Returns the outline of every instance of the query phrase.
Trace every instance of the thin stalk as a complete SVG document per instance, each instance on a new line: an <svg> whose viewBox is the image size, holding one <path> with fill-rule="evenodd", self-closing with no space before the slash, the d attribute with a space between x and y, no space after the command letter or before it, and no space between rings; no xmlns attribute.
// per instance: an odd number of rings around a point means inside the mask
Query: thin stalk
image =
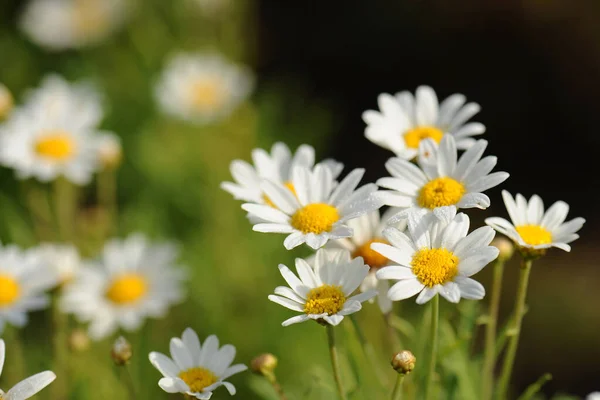
<svg viewBox="0 0 600 400"><path fill-rule="evenodd" d="M391 400L401 400L402 398L402 385L404 380L405 374L399 374L398 373L396 382L392 393Z"/></svg>
<svg viewBox="0 0 600 400"><path fill-rule="evenodd" d="M69 320L68 315L62 312L59 306L59 292L55 291L53 294L51 311L52 315L52 328L53 364L53 371L62 378L56 381L51 387L52 398L61 399L67 398L68 390L68 362L69 358L68 339Z"/></svg>
<svg viewBox="0 0 600 400"><path fill-rule="evenodd" d="M380 364L377 359L376 353L371 343L369 342L361 327L356 317L353 313L350 317L357 336L361 345L364 354L371 365L371 369L372 369L382 385L386 384L384 378L385 374L382 370Z"/></svg>
<svg viewBox="0 0 600 400"><path fill-rule="evenodd" d="M403 349L402 343L392 323L393 314L390 312L384 315L384 319L389 340L389 344L395 351L399 351Z"/></svg>
<svg viewBox="0 0 600 400"><path fill-rule="evenodd" d="M55 180L53 190L54 188L54 203L56 220L60 239L67 242L73 241L74 236L74 230L75 214L77 206L76 193L76 188L67 180L61 177Z"/></svg>
<svg viewBox="0 0 600 400"><path fill-rule="evenodd" d="M425 395L424 399L428 400L432 398L433 389L438 347L438 336L439 314L439 296L437 293L432 300L432 306L430 331L431 345L431 350L430 354L428 372L425 389Z"/></svg>
<svg viewBox="0 0 600 400"><path fill-rule="evenodd" d="M525 306L528 283L532 264L532 260L528 258L523 260L521 268L515 303L514 316L514 325L513 327L514 335L510 337L498 386L497 399L502 400L506 398L509 384L518 346Z"/></svg>
<svg viewBox="0 0 600 400"><path fill-rule="evenodd" d="M271 371L267 372L265 370L264 375L267 380L272 386L277 394L279 399L282 400L287 400L287 397L284 392L282 387L279 383L274 372Z"/></svg>
<svg viewBox="0 0 600 400"><path fill-rule="evenodd" d="M496 340L496 334L503 276L504 266L504 260L498 259L494 266L491 299L489 307L487 324L485 329L485 343L482 386L482 400L487 400L491 399L494 379L494 369L496 358L495 354Z"/></svg>
<svg viewBox="0 0 600 400"><path fill-rule="evenodd" d="M113 169L105 169L98 174L97 183L97 195L98 203L103 210L108 214L109 228L109 233L115 232L116 225L117 206L116 195L117 191L116 178L116 171Z"/></svg>
<svg viewBox="0 0 600 400"><path fill-rule="evenodd" d="M335 340L335 336L334 327L330 325L327 325L327 330L329 349L332 365L333 373L339 395L342 400L347 400L347 396L342 384L340 366L338 353Z"/></svg>
<svg viewBox="0 0 600 400"><path fill-rule="evenodd" d="M130 400L136 400L137 396L135 388L134 381L129 364L127 363L122 367L124 367L125 373L125 378Z"/></svg>

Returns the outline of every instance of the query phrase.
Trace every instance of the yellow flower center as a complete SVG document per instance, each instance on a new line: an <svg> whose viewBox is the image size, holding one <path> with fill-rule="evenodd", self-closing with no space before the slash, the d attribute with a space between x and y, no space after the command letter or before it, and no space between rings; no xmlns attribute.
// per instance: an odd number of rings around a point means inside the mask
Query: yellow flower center
<svg viewBox="0 0 600 400"><path fill-rule="evenodd" d="M352 255L353 258L362 257L364 261L372 270L381 268L387 264L389 260L385 257L379 253L371 249L371 244L375 243L379 243L390 244L384 239L372 239L356 249Z"/></svg>
<svg viewBox="0 0 600 400"><path fill-rule="evenodd" d="M35 150L40 156L57 161L63 161L68 159L75 153L75 145L69 133L64 131L51 131L46 133L39 139L35 145Z"/></svg>
<svg viewBox="0 0 600 400"><path fill-rule="evenodd" d="M180 372L178 376L189 386L191 392L201 392L205 388L217 382L218 378L209 370L201 367L195 367L184 371Z"/></svg>
<svg viewBox="0 0 600 400"><path fill-rule="evenodd" d="M203 78L192 84L191 91L191 98L193 106L200 111L211 111L219 107L222 103L224 99L222 87L219 80L212 78Z"/></svg>
<svg viewBox="0 0 600 400"><path fill-rule="evenodd" d="M552 243L552 235L549 231L542 227L537 225L522 225L516 227L516 230L524 242L532 246Z"/></svg>
<svg viewBox="0 0 600 400"><path fill-rule="evenodd" d="M145 278L137 274L124 274L114 279L106 293L107 298L113 302L122 305L134 303L144 296L147 292L148 288Z"/></svg>
<svg viewBox="0 0 600 400"><path fill-rule="evenodd" d="M459 259L451 252L444 248L438 248L434 249L422 249L415 253L411 262L412 271L421 283L430 288L451 281L457 275Z"/></svg>
<svg viewBox="0 0 600 400"><path fill-rule="evenodd" d="M333 224L339 220L339 215L337 209L330 205L322 203L313 203L297 210L291 219L291 226L305 234L310 233L318 234L331 231Z"/></svg>
<svg viewBox="0 0 600 400"><path fill-rule="evenodd" d="M455 205L460 201L466 190L462 183L448 177L440 177L430 181L421 188L418 198L418 203L421 207L426 208L433 209L444 206Z"/></svg>
<svg viewBox="0 0 600 400"><path fill-rule="evenodd" d="M419 147L420 141L424 139L429 138L433 139L436 143L440 142L443 136L443 131L435 127L431 126L420 126L407 131L404 135L404 139L407 147L410 148L416 149Z"/></svg>
<svg viewBox="0 0 600 400"><path fill-rule="evenodd" d="M309 291L304 309L305 314L321 314L326 313L329 315L335 314L341 310L346 300L345 296L341 289L341 286L337 286L326 284Z"/></svg>
<svg viewBox="0 0 600 400"><path fill-rule="evenodd" d="M292 182L290 181L284 183L284 186L287 188L296 196L296 193L295 188ZM264 196L263 194L263 199L267 205L268 205L274 208L277 208L270 198L265 194Z"/></svg>
<svg viewBox="0 0 600 400"><path fill-rule="evenodd" d="M18 298L20 294L21 290L19 283L12 277L7 275L0 275L0 307L8 306L14 303Z"/></svg>

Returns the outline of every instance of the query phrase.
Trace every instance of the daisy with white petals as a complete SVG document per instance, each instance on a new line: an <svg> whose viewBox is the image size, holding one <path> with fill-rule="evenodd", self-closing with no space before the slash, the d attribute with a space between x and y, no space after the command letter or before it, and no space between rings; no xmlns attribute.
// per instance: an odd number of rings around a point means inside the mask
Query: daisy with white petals
<svg viewBox="0 0 600 400"><path fill-rule="evenodd" d="M458 149L466 149L473 145L476 141L471 137L485 132L485 126L478 122L466 122L481 110L477 103L465 103L466 99L462 94L454 94L443 101L439 104L435 91L429 86L419 86L414 97L409 91L400 92L394 96L386 93L379 95L378 100L380 111L369 110L363 113L363 119L367 124L365 131L365 137L374 143L392 151L401 159L410 160L416 157L421 140L431 138L435 143L439 143L443 137L450 135L454 136Z"/></svg>
<svg viewBox="0 0 600 400"><path fill-rule="evenodd" d="M185 277L184 271L176 267L177 249L173 245L152 243L137 233L125 239L109 241L105 246L100 260L83 266L75 280L65 286L61 302L64 312L73 313L82 322L90 322L89 332L92 339L100 339L109 335L119 328L132 332L141 326L146 317L160 318L165 316L169 308L183 299L182 281Z"/></svg>
<svg viewBox="0 0 600 400"><path fill-rule="evenodd" d="M388 279L398 281L389 289L388 296L392 301L402 300L418 294L416 302L421 305L439 294L450 302L458 303L461 298L480 300L485 296L485 289L480 283L470 278L498 256L498 248L489 245L496 233L488 226L479 228L467 235L470 223L467 215L463 213L456 214L456 209L446 208L442 219L422 210L412 212L408 214L408 235L392 227L384 230L384 236L390 244L374 243L372 249L391 260L393 265L382 268L376 274L378 279Z"/></svg>
<svg viewBox="0 0 600 400"><path fill-rule="evenodd" d="M289 234L284 241L284 245L288 250L304 243L314 249L322 247L331 239L338 239L352 236L353 232L346 222L381 207L381 203L376 196L377 186L371 183L355 190L364 173L364 169L355 169L338 184L333 175L331 168L318 163L313 170L305 167L295 167L292 171L292 186L294 191L280 183L266 180L260 186L275 207L268 205L247 203L242 205L243 209L248 212L255 221L253 229L259 232L271 232Z"/></svg>
<svg viewBox="0 0 600 400"><path fill-rule="evenodd" d="M294 311L303 313L282 322L283 326L310 320L314 320L334 326L339 324L345 316L359 311L362 307L361 303L377 295L375 290L371 290L352 296L369 272L369 266L365 265L361 257L351 259L349 251L340 249L319 249L316 254L313 269L305 260L297 258L295 263L298 276L283 264L279 264L279 270L290 287L280 286L275 289L275 294L267 296L270 300Z"/></svg>
<svg viewBox="0 0 600 400"><path fill-rule="evenodd" d="M25 379L14 386L7 392L5 392L0 388L0 399L5 400L23 400L28 399L42 390L56 379L56 375L51 371L44 371ZM6 348L4 340L0 339L0 375L2 372L5 360Z"/></svg>
<svg viewBox="0 0 600 400"><path fill-rule="evenodd" d="M40 265L44 265L55 278L58 284L64 284L72 280L80 269L82 261L77 249L71 244L58 244L44 243L30 251L33 256L36 257Z"/></svg>
<svg viewBox="0 0 600 400"><path fill-rule="evenodd" d="M556 201L545 213L542 199L534 194L528 202L521 194L517 194L515 199L505 190L502 194L504 202L512 223L503 218L495 217L485 219L486 224L513 240L522 250L529 251L539 254L552 246L568 252L571 248L569 244L580 237L576 232L586 223L584 218L576 218L564 223L570 207L563 201Z"/></svg>
<svg viewBox="0 0 600 400"><path fill-rule="evenodd" d="M199 124L207 124L227 117L239 104L245 100L253 89L254 79L250 71L244 67L233 64L217 54L177 54L167 65L155 89L155 97L164 112L178 118Z"/></svg>
<svg viewBox="0 0 600 400"><path fill-rule="evenodd" d="M450 135L446 135L441 141L437 150L431 147L432 142L428 140L421 143L421 151L430 151L435 153L430 158L433 162L419 162L419 167L406 160L396 157L386 161L386 168L392 177L381 178L376 182L379 186L391 190L380 192L379 196L386 205L408 209L416 209L432 210L449 207L455 209L476 208L484 209L490 206L490 199L482 192L496 186L506 180L510 175L505 172L498 172L490 173L496 164L497 159L493 156L481 157L487 145L487 141L479 140L457 160L457 150L454 138Z"/></svg>
<svg viewBox="0 0 600 400"><path fill-rule="evenodd" d="M168 393L184 393L193 398L206 400L211 398L214 390L221 386L225 387L232 396L236 393L235 386L225 380L235 374L245 371L247 367L242 364L231 365L235 357L236 351L235 347L229 344L219 347L219 340L215 335L211 335L201 344L195 331L188 327L180 338L172 338L170 344L171 359L162 353L152 352L148 356L152 364L164 377L160 379L159 386Z"/></svg>

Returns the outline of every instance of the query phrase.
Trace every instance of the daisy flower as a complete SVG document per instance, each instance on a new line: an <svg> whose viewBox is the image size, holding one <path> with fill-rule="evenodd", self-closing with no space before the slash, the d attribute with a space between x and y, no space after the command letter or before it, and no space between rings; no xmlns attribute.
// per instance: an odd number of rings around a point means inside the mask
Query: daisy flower
<svg viewBox="0 0 600 400"><path fill-rule="evenodd" d="M376 274L378 279L388 279L398 281L388 290L388 297L393 301L402 300L419 294L416 301L419 305L425 303L438 294L453 303L458 303L461 298L480 300L485 296L485 289L480 283L470 278L498 256L499 250L495 247L489 245L495 234L494 230L486 226L479 228L467 235L470 223L467 215L463 213L456 214L455 208L448 208L443 211L443 218L438 218L422 209L408 214L408 235L391 226L384 231L384 236L390 244L376 243L371 245L372 249L391 260L393 265L381 268Z"/></svg>
<svg viewBox="0 0 600 400"><path fill-rule="evenodd" d="M467 149L475 143L472 136L481 134L485 132L485 125L474 122L466 123L469 119L479 112L480 108L478 104L474 103L465 104L465 96L458 94L450 96L439 104L435 91L429 86L420 86L416 91L415 97L407 91L400 92L394 96L386 93L379 95L378 100L380 111L369 110L363 113L363 119L367 125L365 132L365 137L374 143L393 152L400 158L410 160L417 156L420 141L426 138L430 138L438 144L445 135L452 135L456 140L458 149Z"/></svg>
<svg viewBox="0 0 600 400"><path fill-rule="evenodd" d="M33 256L37 258L38 262L42 265L47 266L51 274L56 277L58 284L64 284L72 280L80 269L82 261L76 248L70 244L58 244L44 243L30 251Z"/></svg>
<svg viewBox="0 0 600 400"><path fill-rule="evenodd" d="M368 274L370 269L360 256L351 260L350 251L339 249L319 249L314 260L314 269L305 260L297 258L295 263L298 277L285 265L279 264L279 270L290 287L281 286L276 288L273 295L269 295L268 299L285 307L303 314L289 319L283 322L283 326L306 321L311 319L334 326L339 324L345 316L359 311L362 307L361 303L376 296L376 290L371 290L352 296Z"/></svg>
<svg viewBox="0 0 600 400"><path fill-rule="evenodd" d="M600 400L600 392L593 392L589 394L588 394L586 398L586 400Z"/></svg>
<svg viewBox="0 0 600 400"><path fill-rule="evenodd" d="M295 167L292 171L292 184L294 192L281 183L265 180L260 186L275 207L269 205L245 203L241 207L256 219L253 230L260 232L271 232L289 234L284 241L284 247L291 249L303 243L314 249L322 247L331 239L338 239L352 236L353 232L345 222L382 207L376 196L377 188L375 184L367 184L355 191L364 173L364 169L355 169L337 185L330 168L319 163L313 170L305 167Z"/></svg>
<svg viewBox="0 0 600 400"><path fill-rule="evenodd" d="M8 117L13 108L14 104L14 100L12 95L10 91L4 84L0 83L0 121Z"/></svg>
<svg viewBox="0 0 600 400"><path fill-rule="evenodd" d="M7 392L0 389L0 399L5 400L23 400L28 399L36 394L55 380L57 375L50 371L45 371L34 375L18 383ZM0 338L0 375L2 372L5 359L6 349L4 340Z"/></svg>
<svg viewBox="0 0 600 400"><path fill-rule="evenodd" d="M20 328L25 326L28 321L28 312L44 309L49 305L49 297L45 292L57 285L56 276L49 270L44 268L39 259L30 253L22 251L18 247L10 245L5 247L0 247L0 335L6 323Z"/></svg>
<svg viewBox="0 0 600 400"><path fill-rule="evenodd" d="M155 98L164 112L178 118L199 124L208 124L225 118L241 103L247 98L253 88L253 77L250 71L244 67L233 64L216 54L178 54L170 60L155 88Z"/></svg>
<svg viewBox="0 0 600 400"><path fill-rule="evenodd" d="M123 23L128 12L127 0L30 0L20 20L20 27L30 40L40 46L53 51L80 48L96 44L102 41L119 28Z"/></svg>
<svg viewBox="0 0 600 400"><path fill-rule="evenodd" d="M261 187L263 180L267 179L274 182L280 183L295 192L292 182L292 170L297 167L313 168L315 160L315 151L313 147L305 144L298 147L293 155L287 145L281 142L276 142L272 147L270 155L266 150L258 148L252 151L253 165L241 160L233 160L230 165L230 171L235 182L221 182L221 188L233 195L236 200L241 200L252 203L274 205L266 195ZM338 177L341 172L343 165L332 160L323 160L324 164L330 167L334 178Z"/></svg>
<svg viewBox="0 0 600 400"><path fill-rule="evenodd" d="M538 254L553 246L568 252L571 248L569 244L580 237L576 232L583 226L585 219L579 217L564 223L570 207L563 201L556 201L545 213L542 199L534 194L528 202L521 194L517 194L515 200L508 191L502 191L502 196L512 223L503 218L495 217L485 219L486 224L513 240L523 251Z"/></svg>
<svg viewBox="0 0 600 400"><path fill-rule="evenodd" d="M385 257L371 249L371 244L376 243L389 243L383 236L383 230L388 227L388 219L398 211L390 207L381 217L379 211L374 211L349 221L347 225L352 229L354 233L352 237L328 242L327 247L334 248L342 248L350 251L352 258L362 257L364 263L370 267L370 272L361 284L360 289L363 292L374 290L378 293L377 300L382 313L386 314L392 310L392 303L387 296L389 288L388 280L378 280L375 275L376 271L387 265L390 261ZM393 225L402 232L406 227L406 220L402 220Z"/></svg>
<svg viewBox="0 0 600 400"><path fill-rule="evenodd" d="M173 245L151 243L140 234L134 234L123 240L113 240L106 243L99 261L84 265L73 281L64 287L61 304L64 311L75 315L82 322L90 322L89 333L92 339L99 340L113 333L119 328L129 331L138 330L146 317L160 318L165 316L169 307L181 301L184 297L182 282L185 277L183 271L174 265L178 250Z"/></svg>
<svg viewBox="0 0 600 400"><path fill-rule="evenodd" d="M386 163L386 168L392 177L381 178L376 182L379 186L391 190L378 193L385 205L407 209L421 209L434 210L441 207L462 208L477 208L484 209L490 206L490 199L482 192L496 186L506 180L510 175L505 172L498 172L490 173L496 164L496 157L490 156L480 159L487 145L487 141L479 140L457 160L457 150L455 140L452 135L446 135L441 141L438 148L430 158L431 162L420 162L419 167L404 159L396 157L389 159ZM431 145L430 141L424 141L420 148L424 151Z"/></svg>
<svg viewBox="0 0 600 400"><path fill-rule="evenodd" d="M164 377L160 379L159 386L168 393L184 393L192 398L201 399L210 399L214 390L221 386L225 387L231 395L235 395L236 389L234 385L224 380L235 374L245 371L248 367L243 364L231 365L236 355L236 348L229 344L219 347L219 340L215 335L211 335L201 344L195 331L188 327L183 333L181 338L172 338L170 344L171 359L162 353L154 352L149 353L150 362Z"/></svg>
<svg viewBox="0 0 600 400"><path fill-rule="evenodd" d="M53 75L44 79L40 88L30 93L28 101L23 107L14 111L11 117L1 129L0 142L0 162L6 166L14 169L18 178L23 179L33 177L46 183L62 175L75 184L87 184L98 167L98 154L95 136L98 132L96 127L102 116L102 111L97 93L89 86L82 84L70 84L60 77Z"/></svg>

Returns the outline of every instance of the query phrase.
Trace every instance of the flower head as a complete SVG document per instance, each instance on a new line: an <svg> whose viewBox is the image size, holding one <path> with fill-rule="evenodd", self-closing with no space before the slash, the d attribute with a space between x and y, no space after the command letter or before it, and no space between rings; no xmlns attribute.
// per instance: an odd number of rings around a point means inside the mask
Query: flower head
<svg viewBox="0 0 600 400"><path fill-rule="evenodd" d="M155 97L164 112L178 118L199 124L208 124L227 117L236 107L248 97L253 87L253 76L245 67L234 65L219 55L213 54L179 54L172 58L163 72L162 76L155 89Z"/></svg>
<svg viewBox="0 0 600 400"><path fill-rule="evenodd" d="M377 279L389 279L398 281L388 290L388 297L393 301L403 300L418 294L417 303L422 304L439 294L450 302L457 303L461 297L478 300L484 298L485 290L481 284L470 278L498 256L498 249L489 245L496 233L489 227L481 227L467 235L470 223L467 215L462 213L457 214L454 208L446 208L442 219L423 210L415 211L408 214L408 235L392 227L384 230L384 236L390 244L376 243L372 245L373 249L390 259L394 264L378 270Z"/></svg>
<svg viewBox="0 0 600 400"><path fill-rule="evenodd" d="M140 234L130 236L124 240L111 240L105 246L100 260L83 266L75 280L65 286L61 302L64 311L75 314L81 322L90 322L89 331L91 338L97 340L107 336L120 327L127 331L133 331L139 328L147 317L159 318L165 316L169 307L183 299L182 281L185 277L184 271L174 266L178 251L170 244L152 244Z"/></svg>
<svg viewBox="0 0 600 400"><path fill-rule="evenodd" d="M44 371L25 379L14 386L7 392L5 392L0 389L0 399L5 400L24 400L32 397L56 379L56 375L50 371ZM0 339L0 375L2 372L5 360L6 348L5 343L3 339Z"/></svg>
<svg viewBox="0 0 600 400"><path fill-rule="evenodd" d="M359 216L379 208L382 203L374 196L378 188L372 183L355 190L364 173L363 169L355 169L338 184L334 178L331 168L318 163L313 170L305 167L294 167L291 181L294 191L280 183L266 180L260 186L275 207L263 204L243 203L242 208L247 211L255 222L253 230L260 232L271 232L289 234L284 241L284 245L288 250L304 243L314 249L322 247L331 239L338 239L352 236L352 229L347 226L346 222Z"/></svg>
<svg viewBox="0 0 600 400"><path fill-rule="evenodd" d="M393 96L386 93L379 95L378 100L380 111L369 110L363 113L363 119L367 124L365 131L365 137L374 143L392 151L401 159L410 160L417 156L420 142L428 137L438 144L447 134L454 136L458 149L467 149L476 142L470 137L485 132L485 125L474 122L466 123L469 119L479 112L480 108L478 104L474 103L465 104L466 98L460 94L454 94L443 101L440 105L435 92L431 87L421 86L417 88L415 97L408 91L401 92Z"/></svg>
<svg viewBox="0 0 600 400"><path fill-rule="evenodd" d="M82 261L76 248L70 244L56 244L44 243L30 251L33 256L38 258L39 264L47 266L51 274L56 277L59 284L63 284L69 282L75 277L81 266Z"/></svg>
<svg viewBox="0 0 600 400"><path fill-rule="evenodd" d="M569 244L580 236L576 233L583 226L585 219L579 217L564 223L570 207L564 202L558 200L545 213L542 199L534 194L528 202L520 193L513 199L509 192L503 191L502 196L512 223L503 218L493 217L485 219L486 224L508 237L518 245L522 252L532 252L538 256L548 248L555 247L569 252L571 248Z"/></svg>
<svg viewBox="0 0 600 400"><path fill-rule="evenodd" d="M350 254L347 250L335 249L319 249L316 254L313 269L304 259L296 258L296 264L297 276L287 267L283 264L279 265L279 270L290 287L280 286L275 289L274 295L268 295L270 300L294 311L302 313L283 322L283 326L306 321L312 319L326 324L337 325L343 320L344 316L357 312L362 308L361 302L368 300L376 295L376 291L372 290L352 296L369 272L369 267L364 264L362 258L358 257L352 260Z"/></svg>
<svg viewBox="0 0 600 400"><path fill-rule="evenodd" d="M120 165L123 155L120 137L111 133L103 133L97 136L98 144L98 155L101 166L106 169L115 169Z"/></svg>
<svg viewBox="0 0 600 400"><path fill-rule="evenodd" d="M214 390L221 386L225 387L232 396L236 393L235 385L224 380L231 376L247 369L246 365L240 364L231 365L235 357L236 351L235 347L229 344L219 347L219 340L215 335L211 335L201 344L195 331L188 327L180 338L172 338L170 344L171 359L162 353L152 352L148 356L152 364L163 376L159 382L159 386L168 393L183 393L197 399L210 399Z"/></svg>

